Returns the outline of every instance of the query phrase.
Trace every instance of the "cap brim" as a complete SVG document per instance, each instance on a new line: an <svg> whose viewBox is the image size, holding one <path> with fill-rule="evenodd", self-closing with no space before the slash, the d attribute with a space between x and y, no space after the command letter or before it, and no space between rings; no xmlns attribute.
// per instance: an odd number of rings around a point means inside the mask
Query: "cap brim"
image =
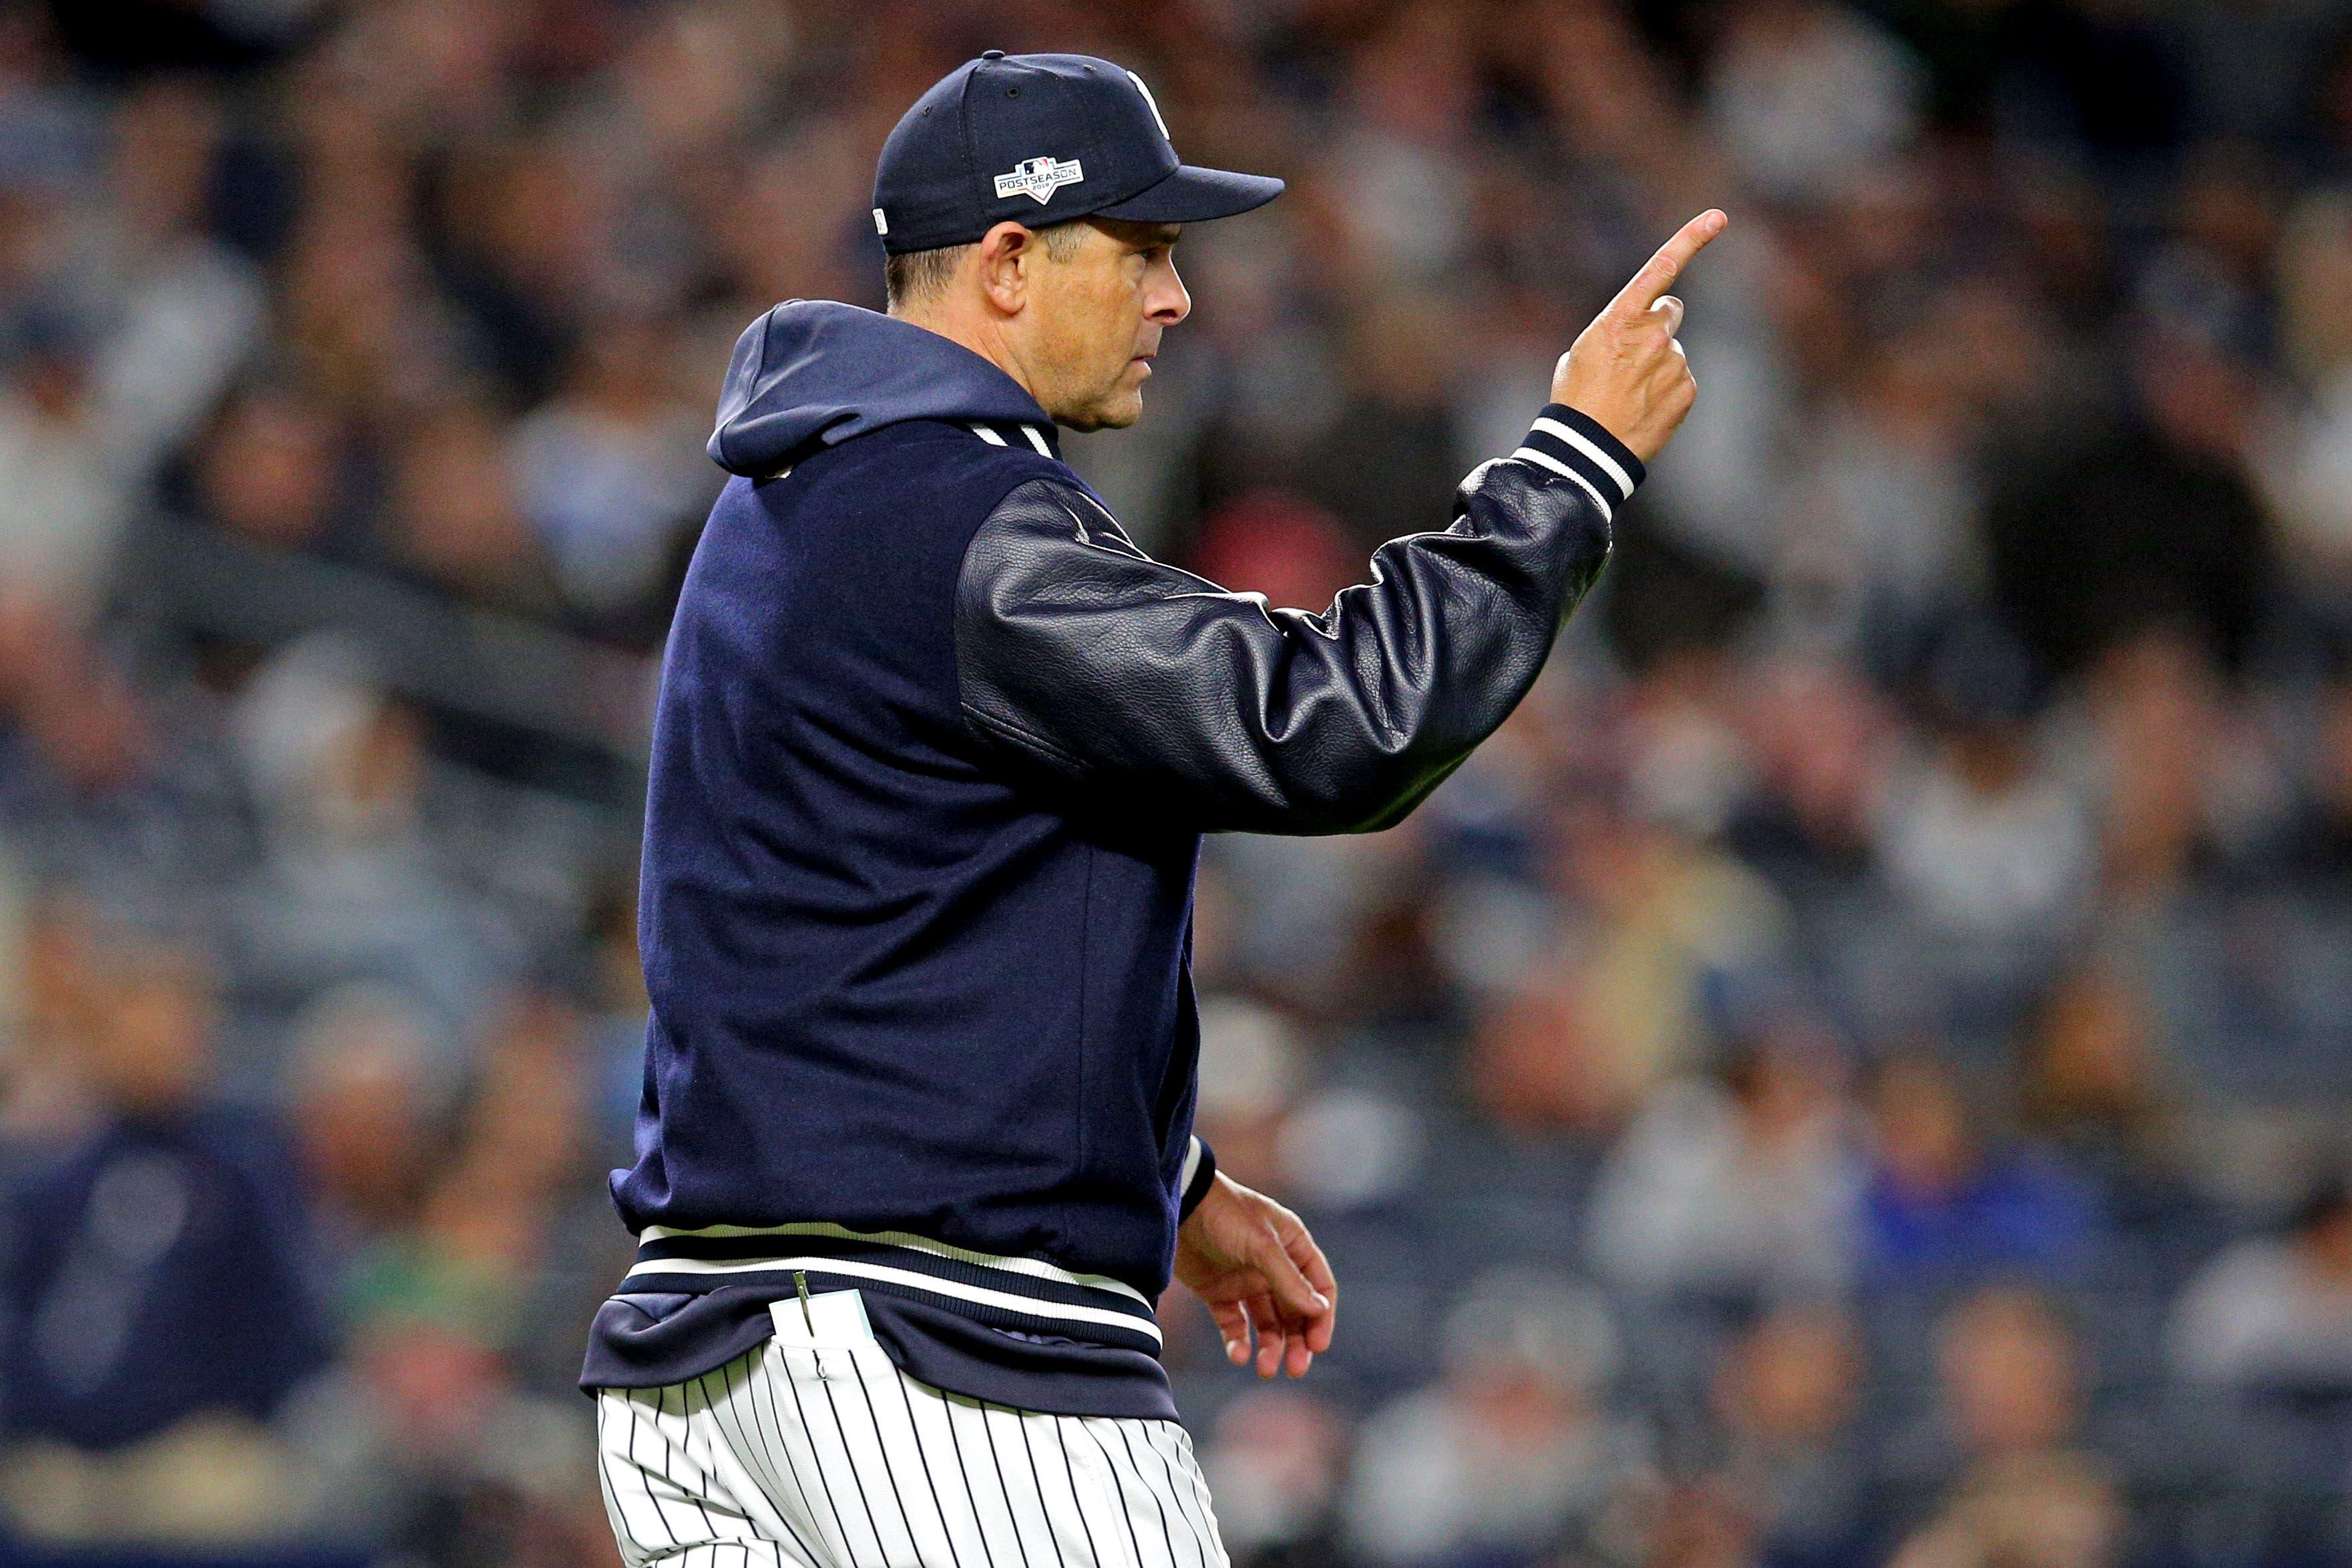
<svg viewBox="0 0 2352 1568"><path fill-rule="evenodd" d="M1092 216L1135 222L1181 224L1206 221L1246 213L1269 202L1286 188L1283 179L1181 164L1175 172L1135 195L1095 212Z"/></svg>

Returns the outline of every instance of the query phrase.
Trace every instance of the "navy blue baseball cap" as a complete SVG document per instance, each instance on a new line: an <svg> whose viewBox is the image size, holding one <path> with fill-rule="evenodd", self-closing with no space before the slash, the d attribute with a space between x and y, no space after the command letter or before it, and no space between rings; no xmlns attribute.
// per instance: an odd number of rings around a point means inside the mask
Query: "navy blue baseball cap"
<svg viewBox="0 0 2352 1568"><path fill-rule="evenodd" d="M874 221L888 253L899 254L978 241L995 224L1011 219L1036 227L1088 215L1143 222L1188 223L1234 216L1265 204L1285 188L1280 179L1182 164L1150 92L1135 74L1102 58L1067 54L1006 55L992 49L949 74L923 95L897 124L879 156L874 194Z"/></svg>

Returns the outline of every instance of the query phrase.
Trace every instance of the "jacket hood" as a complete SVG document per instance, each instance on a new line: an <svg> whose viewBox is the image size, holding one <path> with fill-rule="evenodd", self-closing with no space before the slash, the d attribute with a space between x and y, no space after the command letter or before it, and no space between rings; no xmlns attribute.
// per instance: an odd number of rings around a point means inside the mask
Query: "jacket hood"
<svg viewBox="0 0 2352 1568"><path fill-rule="evenodd" d="M734 349L719 398L717 425L707 449L714 461L731 473L752 477L772 474L812 447L836 445L893 424L919 420L982 421L1050 426L1051 422L1032 397L1004 372L971 350L925 329L866 310L830 301L792 300L776 306L743 331Z"/></svg>

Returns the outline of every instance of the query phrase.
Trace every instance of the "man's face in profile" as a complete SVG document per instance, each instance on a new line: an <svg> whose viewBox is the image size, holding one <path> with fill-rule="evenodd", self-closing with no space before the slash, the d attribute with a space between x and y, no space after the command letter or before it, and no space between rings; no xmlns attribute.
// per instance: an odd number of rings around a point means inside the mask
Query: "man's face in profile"
<svg viewBox="0 0 2352 1568"><path fill-rule="evenodd" d="M1079 244L1065 259L1045 253L1031 279L1034 333L1029 358L1040 403L1059 425L1079 431L1131 426L1140 417L1143 388L1164 329L1187 316L1191 301L1171 259L1179 226L1094 218L1078 224Z"/></svg>

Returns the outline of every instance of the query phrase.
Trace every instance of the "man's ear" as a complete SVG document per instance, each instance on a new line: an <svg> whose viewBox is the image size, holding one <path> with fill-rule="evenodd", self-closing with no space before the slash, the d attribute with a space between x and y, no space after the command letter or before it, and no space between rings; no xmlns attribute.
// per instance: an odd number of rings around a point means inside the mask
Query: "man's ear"
<svg viewBox="0 0 2352 1568"><path fill-rule="evenodd" d="M991 228L979 243L978 262L982 285L992 303L1003 314L1017 314L1024 306L1029 268L1034 266L1041 247L1034 233L1019 223L1005 220Z"/></svg>

